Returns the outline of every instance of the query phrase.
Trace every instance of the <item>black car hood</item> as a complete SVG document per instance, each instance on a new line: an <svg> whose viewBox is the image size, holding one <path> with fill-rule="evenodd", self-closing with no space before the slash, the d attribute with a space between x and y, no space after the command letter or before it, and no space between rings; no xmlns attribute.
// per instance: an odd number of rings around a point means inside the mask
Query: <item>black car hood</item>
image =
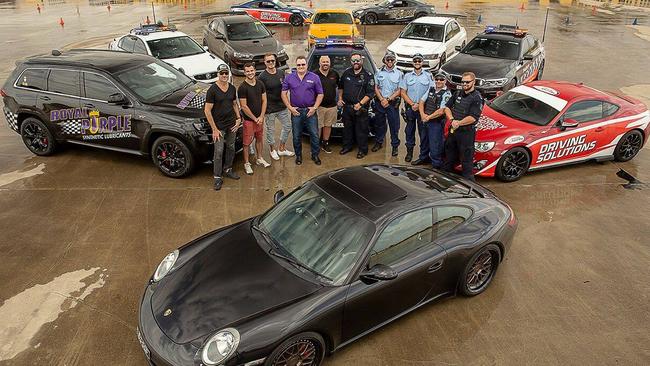
<svg viewBox="0 0 650 366"><path fill-rule="evenodd" d="M203 110L205 103L205 95L210 85L198 82L194 82L186 87L171 94L162 100L151 103L149 105L155 108L157 111L176 115L185 116L189 118L199 117L203 117Z"/></svg>
<svg viewBox="0 0 650 366"><path fill-rule="evenodd" d="M260 247L251 231L250 221L246 221L229 229L218 232L207 240L215 240L177 269L161 280L152 297L152 310L155 318L162 331L174 342L182 344L212 333L241 320L296 301L318 290L321 286L302 279L283 267ZM164 316L166 309L171 309L171 314Z"/></svg>
<svg viewBox="0 0 650 366"><path fill-rule="evenodd" d="M442 68L445 72L452 74L461 75L465 72L470 71L475 73L477 78L486 79L502 78L506 77L509 72L515 68L517 61L515 60L501 59L483 56L470 55L463 53L458 53L453 59L446 63Z"/></svg>
<svg viewBox="0 0 650 366"><path fill-rule="evenodd" d="M384 8L378 6L379 4L377 3L375 4L369 4L358 8L354 11L360 11L358 10L365 11L372 9L379 10Z"/></svg>
<svg viewBox="0 0 650 366"><path fill-rule="evenodd" d="M268 37L261 39L244 40L238 41L229 41L230 46L236 51L244 53L250 53L254 55L262 55L268 53L277 53L279 50L278 43L274 37Z"/></svg>

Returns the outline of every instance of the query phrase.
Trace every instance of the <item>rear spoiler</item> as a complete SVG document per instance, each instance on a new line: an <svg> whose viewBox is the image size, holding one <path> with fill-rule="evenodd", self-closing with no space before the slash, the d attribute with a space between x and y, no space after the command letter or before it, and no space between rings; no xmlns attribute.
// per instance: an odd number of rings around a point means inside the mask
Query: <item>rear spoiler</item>
<svg viewBox="0 0 650 366"><path fill-rule="evenodd" d="M638 105L639 104L644 104L644 103L637 99L617 91L605 91L606 93L624 100L630 103Z"/></svg>

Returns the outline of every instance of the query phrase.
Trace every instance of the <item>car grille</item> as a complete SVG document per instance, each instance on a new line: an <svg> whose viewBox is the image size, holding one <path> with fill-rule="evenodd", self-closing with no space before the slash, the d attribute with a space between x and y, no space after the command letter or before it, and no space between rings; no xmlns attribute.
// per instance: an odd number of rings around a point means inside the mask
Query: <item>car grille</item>
<svg viewBox="0 0 650 366"><path fill-rule="evenodd" d="M395 54L399 57L406 58L412 58L412 55L403 54L399 53L397 53Z"/></svg>
<svg viewBox="0 0 650 366"><path fill-rule="evenodd" d="M194 79L199 80L208 80L212 79L217 78L218 74L216 71L215 72L211 72L203 74L200 74L194 75Z"/></svg>

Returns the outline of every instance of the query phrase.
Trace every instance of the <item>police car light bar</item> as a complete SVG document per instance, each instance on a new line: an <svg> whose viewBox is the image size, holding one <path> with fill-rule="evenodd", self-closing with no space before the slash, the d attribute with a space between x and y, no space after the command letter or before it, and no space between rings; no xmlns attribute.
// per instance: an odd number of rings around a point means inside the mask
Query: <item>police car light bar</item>
<svg viewBox="0 0 650 366"><path fill-rule="evenodd" d="M130 34L141 35L147 35L153 33L165 31L176 31L177 29L175 25L171 24L166 25L162 24L150 24L148 25L141 25L137 28L131 29Z"/></svg>
<svg viewBox="0 0 650 366"><path fill-rule="evenodd" d="M315 46L320 48L329 46L340 45L345 45L362 48L365 44L365 39L358 37L352 37L348 38L320 38L315 40Z"/></svg>
<svg viewBox="0 0 650 366"><path fill-rule="evenodd" d="M523 36L527 34L528 30L520 28L517 26L501 24L497 26L491 25L486 26L485 33L499 33L512 34L516 36Z"/></svg>

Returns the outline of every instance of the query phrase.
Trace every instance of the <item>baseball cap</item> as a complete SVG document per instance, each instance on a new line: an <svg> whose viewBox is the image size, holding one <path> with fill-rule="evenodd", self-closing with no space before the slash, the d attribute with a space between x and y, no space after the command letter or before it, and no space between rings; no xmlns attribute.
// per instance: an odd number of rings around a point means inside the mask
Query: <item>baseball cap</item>
<svg viewBox="0 0 650 366"><path fill-rule="evenodd" d="M217 68L217 72L228 71L229 73L229 67L225 64L220 64Z"/></svg>
<svg viewBox="0 0 650 366"><path fill-rule="evenodd" d="M418 59L423 60L423 55L420 53L416 53L412 56L412 60Z"/></svg>
<svg viewBox="0 0 650 366"><path fill-rule="evenodd" d="M437 73L434 77L434 81L435 79L439 79L441 78L446 80L446 76L445 75L441 73Z"/></svg>
<svg viewBox="0 0 650 366"><path fill-rule="evenodd" d="M391 59L395 60L396 58L395 54L393 52L389 51L388 50L385 54L383 59L385 60L387 59Z"/></svg>

